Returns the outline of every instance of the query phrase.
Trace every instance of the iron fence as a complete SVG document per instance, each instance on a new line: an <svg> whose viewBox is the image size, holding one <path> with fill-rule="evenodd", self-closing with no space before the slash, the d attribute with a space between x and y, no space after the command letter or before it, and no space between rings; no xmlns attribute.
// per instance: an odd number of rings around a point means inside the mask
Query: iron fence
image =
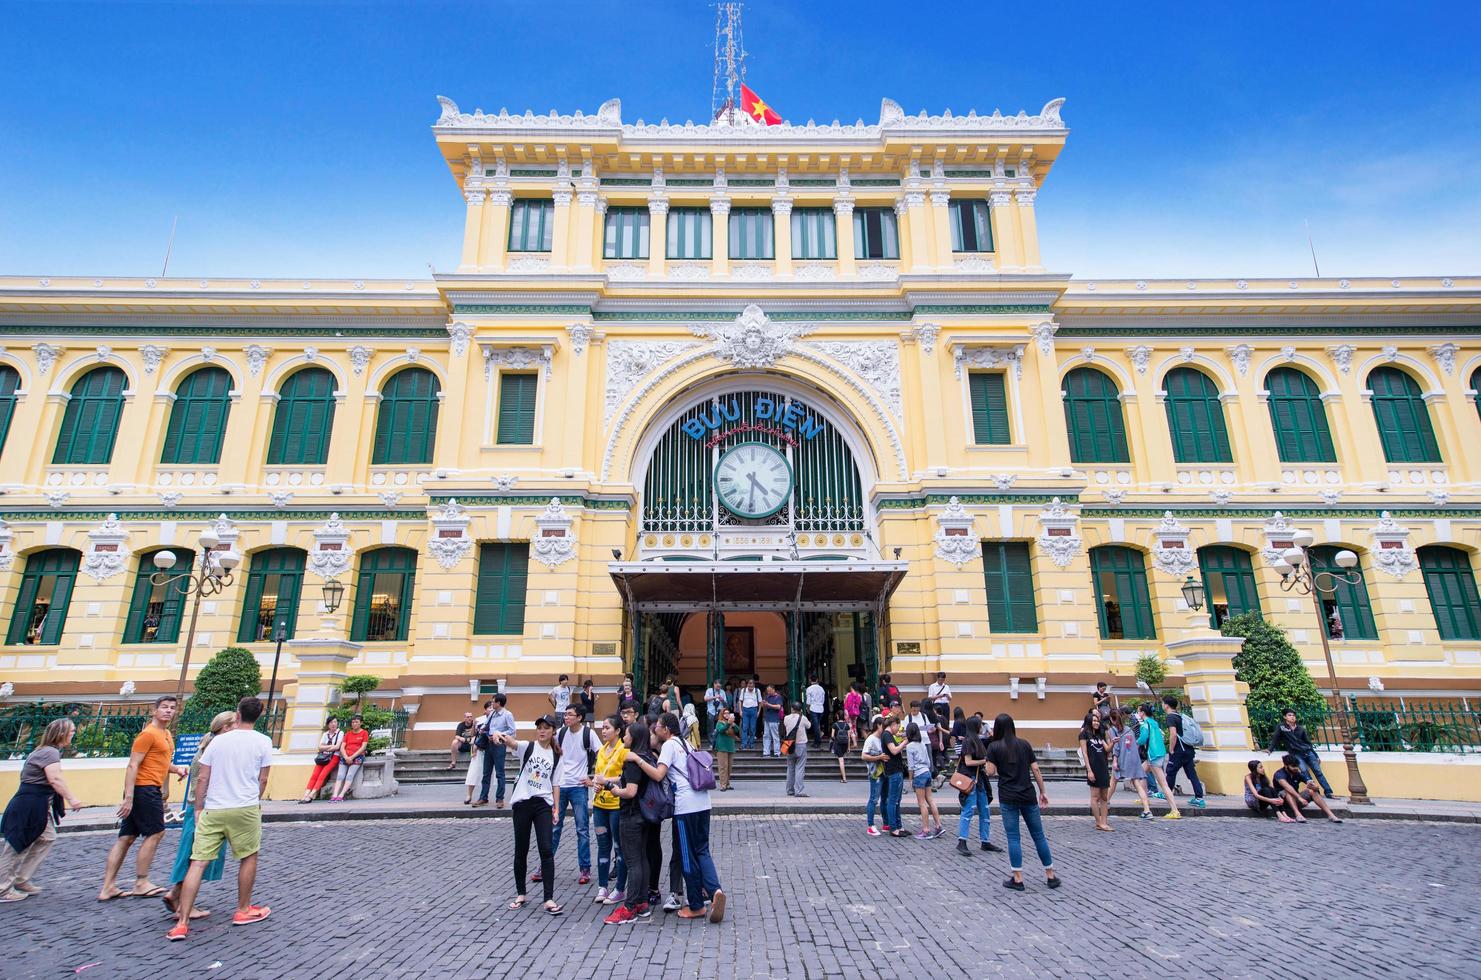
<svg viewBox="0 0 1481 980"><path fill-rule="evenodd" d="M1342 746L1343 712L1350 711L1354 744L1367 751L1472 753L1481 752L1481 710L1454 702L1349 698L1342 709L1307 708L1297 709L1297 718L1316 748L1337 750ZM1259 747L1267 746L1281 722L1282 711L1278 709L1249 710L1252 736Z"/></svg>
<svg viewBox="0 0 1481 980"><path fill-rule="evenodd" d="M152 703L134 703L35 702L0 706L0 758L21 759L36 748L49 722L68 717L76 726L70 754L77 757L106 758L126 758L129 754L133 740L149 722L154 712ZM280 746L287 706L282 700L275 700L270 711L265 712L255 725L256 730L269 736L275 746ZM214 713L187 710L177 715L173 730L178 735L207 732Z"/></svg>

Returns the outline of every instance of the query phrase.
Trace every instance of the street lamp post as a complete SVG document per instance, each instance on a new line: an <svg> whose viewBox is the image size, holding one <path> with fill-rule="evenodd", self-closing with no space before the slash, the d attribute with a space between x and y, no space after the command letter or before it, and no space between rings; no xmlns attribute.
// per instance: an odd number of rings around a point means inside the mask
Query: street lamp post
<svg viewBox="0 0 1481 980"><path fill-rule="evenodd" d="M1361 572L1314 571L1308 551L1316 539L1310 531L1300 530L1292 536L1292 546L1284 551L1273 564L1281 576L1282 591L1311 595L1318 620L1318 630L1328 670L1332 692L1338 706L1344 759L1347 769L1350 804L1371 805L1357 762L1351 717L1341 691L1330 646L1327 617L1322 607L1322 596L1334 596L1338 584L1357 585L1361 580ZM1343 549L1335 555L1335 563L1343 570L1353 569L1359 563L1356 553Z"/></svg>
<svg viewBox="0 0 1481 980"><path fill-rule="evenodd" d="M193 596L191 613L177 686L176 699L182 704L201 603L204 596L218 594L233 582L233 572L240 564L241 556L230 548L219 550L220 540L214 532L209 529L199 537L200 553L199 568L194 560L186 570L170 574L179 559L171 550L160 550L153 555L153 563L157 569L150 577L151 585L173 587L183 596Z"/></svg>

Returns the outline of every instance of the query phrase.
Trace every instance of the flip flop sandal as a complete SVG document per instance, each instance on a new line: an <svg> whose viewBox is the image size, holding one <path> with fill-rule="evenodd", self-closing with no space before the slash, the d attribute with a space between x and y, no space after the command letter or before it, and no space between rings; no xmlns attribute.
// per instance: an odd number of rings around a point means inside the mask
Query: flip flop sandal
<svg viewBox="0 0 1481 980"><path fill-rule="evenodd" d="M154 887L142 892L136 891L128 893L131 897L142 898L152 898L159 897L166 894L169 889L159 886Z"/></svg>
<svg viewBox="0 0 1481 980"><path fill-rule="evenodd" d="M528 903L528 899L523 897L514 899L507 907L511 910L517 910L525 907Z"/></svg>
<svg viewBox="0 0 1481 980"><path fill-rule="evenodd" d="M552 916L558 916L562 915L564 911L563 906L556 904L543 905L543 910L548 914Z"/></svg>
<svg viewBox="0 0 1481 980"><path fill-rule="evenodd" d="M96 900L99 902L107 902L127 897L131 895L131 893L120 890L106 896L101 896Z"/></svg>

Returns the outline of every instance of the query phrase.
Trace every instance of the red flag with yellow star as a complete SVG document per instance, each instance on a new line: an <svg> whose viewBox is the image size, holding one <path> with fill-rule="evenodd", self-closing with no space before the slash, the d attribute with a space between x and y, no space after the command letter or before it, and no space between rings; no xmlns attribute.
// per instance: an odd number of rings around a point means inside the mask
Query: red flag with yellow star
<svg viewBox="0 0 1481 980"><path fill-rule="evenodd" d="M741 88L741 109L744 114L753 120L764 125L769 126L781 124L783 120L777 112L743 82Z"/></svg>

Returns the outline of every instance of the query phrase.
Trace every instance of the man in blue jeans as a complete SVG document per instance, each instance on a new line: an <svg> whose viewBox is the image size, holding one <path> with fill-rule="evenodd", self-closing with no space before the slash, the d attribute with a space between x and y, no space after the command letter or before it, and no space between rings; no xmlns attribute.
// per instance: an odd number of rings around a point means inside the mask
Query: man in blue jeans
<svg viewBox="0 0 1481 980"><path fill-rule="evenodd" d="M483 749L482 780L479 799L472 806L480 807L488 805L491 780L497 772L496 807L502 808L505 803L507 746L499 741L492 741ZM499 693L484 703L485 715L476 725L476 730L480 730L484 735L499 734L515 737L516 731L514 716L506 709L507 695Z"/></svg>
<svg viewBox="0 0 1481 980"><path fill-rule="evenodd" d="M591 877L590 826L590 793L583 781L594 772L594 765L600 742L595 733L584 724L584 710L577 704L569 704L564 711L565 724L556 737L560 751L554 782L559 789L559 806L555 814L551 849L553 854L558 851L567 808L572 810L577 837L578 865L580 870L578 884L589 884ZM531 877L535 881L543 880L537 870Z"/></svg>
<svg viewBox="0 0 1481 980"><path fill-rule="evenodd" d="M736 700L741 710L742 724L742 750L751 750L756 743L757 727L761 697L761 692L757 690L754 678L748 678L743 688L737 692Z"/></svg>
<svg viewBox="0 0 1481 980"><path fill-rule="evenodd" d="M1298 722L1295 709L1288 707L1282 712L1282 721L1273 734L1266 753L1273 754L1281 749L1297 758L1301 769L1308 780L1315 778L1328 798L1335 797L1322 769L1317 753L1304 727Z"/></svg>
<svg viewBox="0 0 1481 980"><path fill-rule="evenodd" d="M1170 791L1175 786L1179 772L1186 772L1191 782L1194 796L1189 805L1199 809L1205 808L1204 789L1196 770L1196 750L1183 741L1183 718L1179 711L1179 701L1175 696L1167 695L1163 699L1168 736L1169 757L1165 767L1165 773Z"/></svg>

